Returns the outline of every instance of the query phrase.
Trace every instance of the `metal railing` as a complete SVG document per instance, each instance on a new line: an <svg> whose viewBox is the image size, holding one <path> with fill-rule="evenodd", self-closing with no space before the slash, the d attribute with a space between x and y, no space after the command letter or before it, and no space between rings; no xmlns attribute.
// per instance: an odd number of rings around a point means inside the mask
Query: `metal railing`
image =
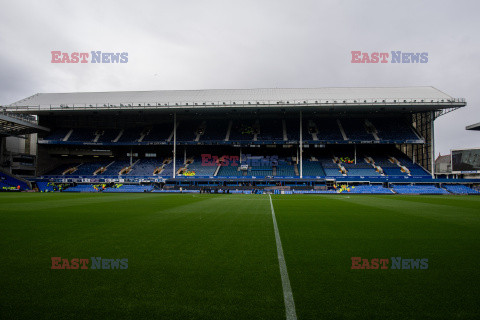
<svg viewBox="0 0 480 320"><path fill-rule="evenodd" d="M300 100L236 100L214 101L185 101L154 103L156 102L135 102L113 103L99 103L95 104L83 103L74 103L35 105L24 106L18 105L10 105L2 108L7 112L40 111L79 110L101 110L138 109L142 109L146 110L151 109L188 108L240 107L276 107L280 106L284 107L297 106L339 106L346 105L350 106L357 105L420 105L459 106L466 106L465 98L446 98L442 99L422 98L411 99L399 98L391 98L387 99L377 98L361 99L322 99L314 100L310 99Z"/></svg>
<svg viewBox="0 0 480 320"><path fill-rule="evenodd" d="M34 116L26 114L17 113L9 112L10 111L9 107L8 109L5 107L0 107L0 115L3 115L11 117L16 119L26 121L35 124L37 124L37 118Z"/></svg>

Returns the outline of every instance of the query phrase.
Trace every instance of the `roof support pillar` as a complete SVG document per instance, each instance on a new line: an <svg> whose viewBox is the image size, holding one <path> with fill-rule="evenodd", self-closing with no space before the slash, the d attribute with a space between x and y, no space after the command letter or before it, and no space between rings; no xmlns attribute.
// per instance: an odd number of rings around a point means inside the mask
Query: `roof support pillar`
<svg viewBox="0 0 480 320"><path fill-rule="evenodd" d="M174 180L176 176L176 134L177 128L176 113L174 113L174 126L173 143L173 174L172 176Z"/></svg>
<svg viewBox="0 0 480 320"><path fill-rule="evenodd" d="M302 111L300 111L300 118L299 116L300 122L300 136L299 140L300 158L300 168L299 172L300 178L301 180L303 177L303 146L302 121Z"/></svg>
<svg viewBox="0 0 480 320"><path fill-rule="evenodd" d="M357 146L355 143L354 148L354 163L357 164Z"/></svg>
<svg viewBox="0 0 480 320"><path fill-rule="evenodd" d="M435 177L435 145L434 126L434 122L435 118L434 111L431 111L431 126L430 124L431 132L431 171L432 179L436 178Z"/></svg>

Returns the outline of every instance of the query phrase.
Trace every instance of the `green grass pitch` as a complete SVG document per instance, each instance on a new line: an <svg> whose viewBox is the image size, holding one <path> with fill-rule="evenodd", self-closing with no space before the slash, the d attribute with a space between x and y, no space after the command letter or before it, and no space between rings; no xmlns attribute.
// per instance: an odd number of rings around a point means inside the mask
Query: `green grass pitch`
<svg viewBox="0 0 480 320"><path fill-rule="evenodd" d="M285 308L269 195L113 194L33 194L1 193L0 198L0 319L7 319L255 319L285 319ZM471 319L480 317L480 197L471 196L275 195L272 199L298 319ZM428 258L428 270L351 270L351 257L374 258ZM51 257L128 259L128 270L51 270Z"/></svg>

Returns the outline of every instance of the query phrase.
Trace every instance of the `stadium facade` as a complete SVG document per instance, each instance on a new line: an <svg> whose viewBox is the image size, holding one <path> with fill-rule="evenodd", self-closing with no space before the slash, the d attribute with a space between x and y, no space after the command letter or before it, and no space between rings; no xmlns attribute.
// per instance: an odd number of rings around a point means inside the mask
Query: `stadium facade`
<svg viewBox="0 0 480 320"><path fill-rule="evenodd" d="M233 89L211 90L185 90L108 92L40 93L11 104L4 108L10 113L36 116L40 128L49 128L39 133L37 160L37 182L78 183L158 183L163 188L197 189L207 187L224 188L280 188L287 187L324 189L335 183L426 183L439 182L434 179L434 120L444 114L466 106L465 100L452 97L432 87L403 87L389 88L370 88Z"/></svg>

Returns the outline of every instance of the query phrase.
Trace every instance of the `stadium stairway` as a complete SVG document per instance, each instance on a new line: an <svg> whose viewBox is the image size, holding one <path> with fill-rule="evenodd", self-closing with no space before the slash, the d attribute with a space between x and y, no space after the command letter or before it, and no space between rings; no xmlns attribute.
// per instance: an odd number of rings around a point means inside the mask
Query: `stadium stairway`
<svg viewBox="0 0 480 320"><path fill-rule="evenodd" d="M98 167L94 172L93 175L100 175L107 171L109 167L113 165L116 162L114 161L111 162L105 166Z"/></svg>
<svg viewBox="0 0 480 320"><path fill-rule="evenodd" d="M224 141L229 141L230 139L230 137L232 129L233 122L231 119L228 124L226 135Z"/></svg>
<svg viewBox="0 0 480 320"><path fill-rule="evenodd" d="M344 140L348 140L349 139L348 136L347 136L343 126L342 125L342 124L339 119L337 119L337 123L339 128Z"/></svg>
<svg viewBox="0 0 480 320"><path fill-rule="evenodd" d="M296 176L299 176L299 171L297 163L294 163L294 172Z"/></svg>
<svg viewBox="0 0 480 320"><path fill-rule="evenodd" d="M308 125L308 132L311 136L311 139L315 141L317 141L319 140L317 135L318 131L318 129L314 121L313 120L309 120Z"/></svg>
<svg viewBox="0 0 480 320"><path fill-rule="evenodd" d="M367 119L365 119L365 127L367 128L367 132L371 133L374 137L376 141L379 141L380 139L378 135L377 130L373 124Z"/></svg>
<svg viewBox="0 0 480 320"><path fill-rule="evenodd" d="M65 142L66 141L68 141L73 132L73 129L70 129L68 133L67 132L66 136L61 140Z"/></svg>
<svg viewBox="0 0 480 320"><path fill-rule="evenodd" d="M121 131L120 129L120 131L116 137L112 142L118 142L121 138L123 135L125 131L123 128Z"/></svg>

